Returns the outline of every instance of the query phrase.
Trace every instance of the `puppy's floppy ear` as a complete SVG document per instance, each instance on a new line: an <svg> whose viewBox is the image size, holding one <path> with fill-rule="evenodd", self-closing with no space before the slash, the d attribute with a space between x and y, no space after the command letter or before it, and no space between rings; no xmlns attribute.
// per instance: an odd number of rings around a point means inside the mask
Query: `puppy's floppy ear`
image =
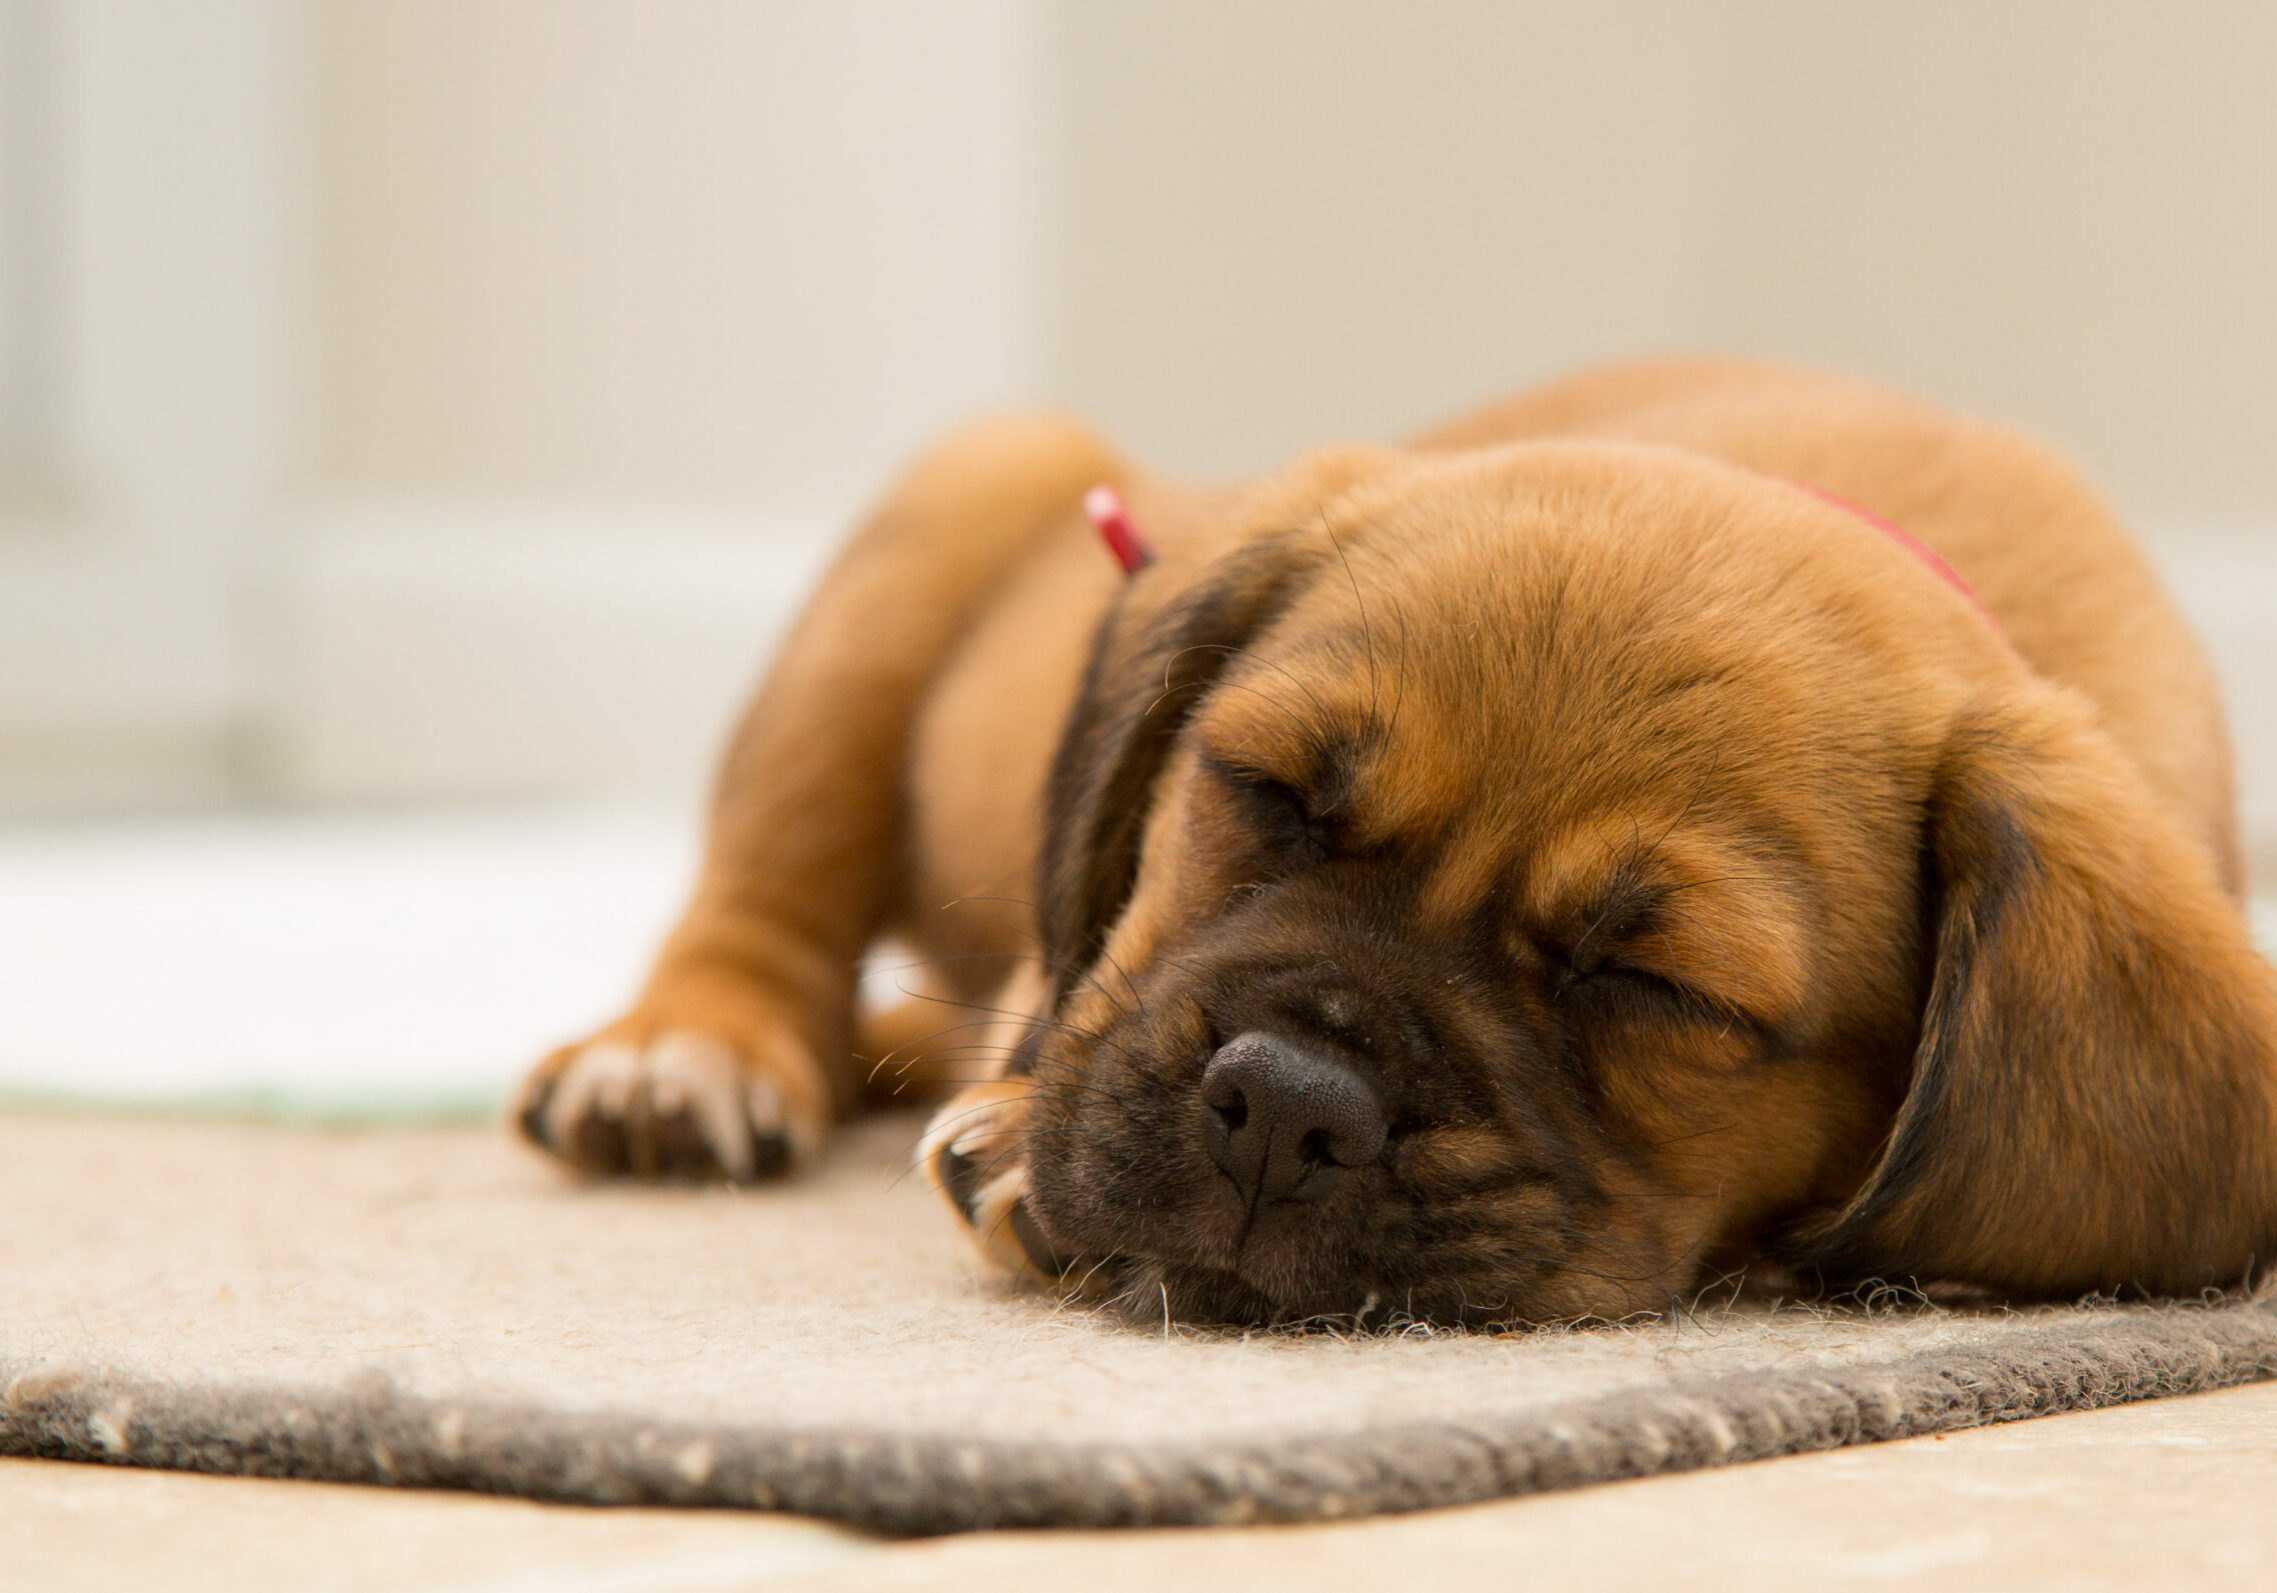
<svg viewBox="0 0 2277 1593"><path fill-rule="evenodd" d="M1042 949L1060 987L1094 957L1134 889L1138 855L1154 787L1186 721L1230 660L1274 617L1321 560L1320 538L1290 532L1258 537L1219 557L1183 586L1161 566L1134 579L1100 628L1049 775L1039 898Z"/></svg>
<svg viewBox="0 0 2277 1593"><path fill-rule="evenodd" d="M2203 846L2189 837L2070 692L2039 684L1964 723L1950 741L1928 817L1924 851L1933 915L1933 962L1910 1090L1868 1182L1815 1247L1830 1272L1972 1282L2014 1293L2064 1295L2135 1288L2165 1294L2239 1283L2277 1247L2277 988Z"/></svg>

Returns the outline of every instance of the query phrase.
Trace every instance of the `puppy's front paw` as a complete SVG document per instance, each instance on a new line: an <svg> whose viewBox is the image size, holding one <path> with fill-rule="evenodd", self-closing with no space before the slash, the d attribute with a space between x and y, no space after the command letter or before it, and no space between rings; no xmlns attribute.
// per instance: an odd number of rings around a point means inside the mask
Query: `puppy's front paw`
<svg viewBox="0 0 2277 1593"><path fill-rule="evenodd" d="M557 1051L526 1079L515 1118L529 1140L591 1175L755 1182L810 1161L823 1146L828 1124L820 1082L805 1059L795 1054L764 1063L727 1041L700 1030L667 1027L647 1033L628 1023L589 1042Z"/></svg>
<svg viewBox="0 0 2277 1593"><path fill-rule="evenodd" d="M950 1207L986 1261L1025 1281L1055 1281L1067 1270L1068 1260L1056 1254L1027 1206L1029 1173L1025 1135L1030 1083L1024 1079L1005 1079L970 1086L948 1101L935 1116L918 1148L917 1162L930 1184Z"/></svg>

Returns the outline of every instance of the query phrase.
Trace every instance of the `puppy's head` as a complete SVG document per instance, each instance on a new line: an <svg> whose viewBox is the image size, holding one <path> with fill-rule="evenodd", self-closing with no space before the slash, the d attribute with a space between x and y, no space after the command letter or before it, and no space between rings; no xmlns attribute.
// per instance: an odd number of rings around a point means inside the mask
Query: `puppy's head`
<svg viewBox="0 0 2277 1593"><path fill-rule="evenodd" d="M1253 522L1198 571L1165 565L1137 579L1102 630L1052 776L1041 908L1053 992L1015 1067L1032 1074L1030 1208L1048 1248L1141 1309L1227 1322L1373 1313L1478 1324L1655 1310L1710 1271L1770 1250L1844 1274L1912 1274L2035 1292L2236 1282L2276 1233L2268 1172L2273 1016L2269 985L2209 867L2069 694L2035 679L1969 607L1878 533L1793 487L1669 452L1561 444L1392 463L1292 523Z"/></svg>

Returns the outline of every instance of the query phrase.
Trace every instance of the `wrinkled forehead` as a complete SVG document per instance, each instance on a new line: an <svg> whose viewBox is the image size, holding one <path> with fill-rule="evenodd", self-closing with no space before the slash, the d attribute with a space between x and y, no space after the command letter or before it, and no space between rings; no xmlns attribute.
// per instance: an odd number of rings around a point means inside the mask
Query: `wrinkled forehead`
<svg viewBox="0 0 2277 1593"><path fill-rule="evenodd" d="M1587 901L1593 880L1618 873L1626 842L1677 830L1700 837L1701 878L1718 871L1708 855L1817 874L1904 847L1885 844L1915 821L1926 769L1908 763L1922 711L1900 652L1876 646L1794 589L1781 542L1756 564L1750 543L1686 520L1698 510L1688 499L1656 518L1618 495L1471 494L1410 495L1373 517L1340 525L1332 556L1229 667L1193 722L1203 746L1308 794L1361 841L1423 850L1451 865L1442 877L1490 888L1536 880L1543 904Z"/></svg>
<svg viewBox="0 0 2277 1593"><path fill-rule="evenodd" d="M1652 581L1626 580L1556 550L1440 549L1384 559L1359 542L1346 561L1331 561L1228 668L1196 719L1197 733L1216 749L1245 748L1258 768L1290 783L1364 788L1373 817L1388 827L1425 832L1508 807L1539 819L1605 805L1638 805L1658 792L1695 790L1737 766L1801 764L1826 740L1827 671L1813 667L1811 647Z"/></svg>

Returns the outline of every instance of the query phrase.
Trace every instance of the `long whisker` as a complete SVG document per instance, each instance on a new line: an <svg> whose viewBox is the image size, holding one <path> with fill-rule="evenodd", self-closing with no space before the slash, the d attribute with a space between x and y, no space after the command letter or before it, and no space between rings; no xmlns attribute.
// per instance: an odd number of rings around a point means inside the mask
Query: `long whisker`
<svg viewBox="0 0 2277 1593"><path fill-rule="evenodd" d="M1322 528L1343 567L1362 621L1364 646L1370 681L1369 718L1371 725L1376 721L1379 704L1379 684L1371 618L1350 560L1342 542L1337 536L1327 514L1326 504L1321 504L1318 510Z"/></svg>

